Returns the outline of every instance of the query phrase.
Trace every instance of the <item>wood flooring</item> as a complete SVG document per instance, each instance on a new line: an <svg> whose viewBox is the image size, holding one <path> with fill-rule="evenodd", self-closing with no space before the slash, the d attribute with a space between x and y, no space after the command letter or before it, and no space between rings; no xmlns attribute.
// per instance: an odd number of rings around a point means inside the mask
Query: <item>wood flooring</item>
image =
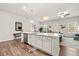
<svg viewBox="0 0 79 59"><path fill-rule="evenodd" d="M46 56L46 54L40 51L36 50L30 46L20 42L19 40L10 40L12 41L2 42L0 44L0 56Z"/></svg>
<svg viewBox="0 0 79 59"><path fill-rule="evenodd" d="M50 56L46 54L36 49L35 49L29 45L27 44L21 43L20 40L10 40L12 41L0 42L0 56ZM59 56L79 56L79 49L73 48L72 47L64 46L61 45L60 48L60 52Z"/></svg>
<svg viewBox="0 0 79 59"><path fill-rule="evenodd" d="M75 48L67 46L60 46L60 54L58 55L63 56L79 56L79 49L77 48Z"/></svg>

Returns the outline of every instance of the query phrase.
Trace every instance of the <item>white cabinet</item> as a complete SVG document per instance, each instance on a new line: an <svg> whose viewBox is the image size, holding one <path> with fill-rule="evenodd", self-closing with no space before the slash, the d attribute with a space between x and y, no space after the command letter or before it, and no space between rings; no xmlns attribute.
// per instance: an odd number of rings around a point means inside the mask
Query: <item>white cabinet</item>
<svg viewBox="0 0 79 59"><path fill-rule="evenodd" d="M43 41L42 40L42 36L37 36L36 41L36 45L35 46L40 49L42 49L43 45L42 47Z"/></svg>
<svg viewBox="0 0 79 59"><path fill-rule="evenodd" d="M28 43L32 45L33 41L32 43L32 36L30 35L28 35Z"/></svg>
<svg viewBox="0 0 79 59"><path fill-rule="evenodd" d="M28 43L34 46L36 45L36 36L34 35L28 35Z"/></svg>
<svg viewBox="0 0 79 59"><path fill-rule="evenodd" d="M32 45L35 46L36 44L36 35L32 35L31 39L32 41Z"/></svg>
<svg viewBox="0 0 79 59"><path fill-rule="evenodd" d="M39 49L41 49L41 50L46 52L52 55L56 55L54 56L59 55L59 49L60 51L59 42L59 37L46 36L40 35L34 35L28 34L28 43L33 46Z"/></svg>
<svg viewBox="0 0 79 59"><path fill-rule="evenodd" d="M52 43L52 55L56 55L55 56L59 55L60 48L59 43L59 37L53 37L52 40L53 38Z"/></svg>
<svg viewBox="0 0 79 59"><path fill-rule="evenodd" d="M51 48L52 40L51 42L51 37L46 37L44 36L42 40L43 40L43 50L50 54L51 54L52 50Z"/></svg>

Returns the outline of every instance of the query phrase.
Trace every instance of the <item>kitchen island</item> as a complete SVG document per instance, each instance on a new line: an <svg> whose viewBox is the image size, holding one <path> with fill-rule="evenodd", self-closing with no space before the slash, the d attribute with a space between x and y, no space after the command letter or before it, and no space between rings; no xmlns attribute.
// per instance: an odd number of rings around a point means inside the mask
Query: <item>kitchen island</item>
<svg viewBox="0 0 79 59"><path fill-rule="evenodd" d="M28 36L27 41L27 43L34 47L35 49L39 49L51 55L58 56L59 54L60 48L59 44L60 46L59 39L59 34L57 33L35 33L27 32L22 34L26 34L28 35L27 38ZM25 38L24 42L26 40ZM22 41L23 43L23 38ZM23 35L23 36L24 36L25 35Z"/></svg>

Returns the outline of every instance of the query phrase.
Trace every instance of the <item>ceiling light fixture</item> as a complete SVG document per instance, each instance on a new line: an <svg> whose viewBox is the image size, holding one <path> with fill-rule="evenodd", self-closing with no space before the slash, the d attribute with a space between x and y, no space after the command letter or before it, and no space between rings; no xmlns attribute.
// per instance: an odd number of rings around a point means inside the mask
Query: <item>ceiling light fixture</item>
<svg viewBox="0 0 79 59"><path fill-rule="evenodd" d="M21 7L24 9L27 7L25 6Z"/></svg>
<svg viewBox="0 0 79 59"><path fill-rule="evenodd" d="M43 20L49 20L49 16L43 16Z"/></svg>
<svg viewBox="0 0 79 59"><path fill-rule="evenodd" d="M66 17L66 16L70 15L70 13L66 11L62 12L57 13L58 16L62 18Z"/></svg>
<svg viewBox="0 0 79 59"><path fill-rule="evenodd" d="M32 20L29 22L33 24L35 22Z"/></svg>

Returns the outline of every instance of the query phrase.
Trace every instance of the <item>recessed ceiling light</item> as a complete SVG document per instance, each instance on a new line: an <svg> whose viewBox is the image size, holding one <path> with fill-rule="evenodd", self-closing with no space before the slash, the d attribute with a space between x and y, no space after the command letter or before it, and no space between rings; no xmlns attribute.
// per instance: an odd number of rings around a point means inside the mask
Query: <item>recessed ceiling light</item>
<svg viewBox="0 0 79 59"><path fill-rule="evenodd" d="M27 7L25 6L21 7L24 9Z"/></svg>
<svg viewBox="0 0 79 59"><path fill-rule="evenodd" d="M33 19L32 21L31 19L30 23L34 23Z"/></svg>
<svg viewBox="0 0 79 59"><path fill-rule="evenodd" d="M43 16L43 20L49 20L49 16Z"/></svg>

